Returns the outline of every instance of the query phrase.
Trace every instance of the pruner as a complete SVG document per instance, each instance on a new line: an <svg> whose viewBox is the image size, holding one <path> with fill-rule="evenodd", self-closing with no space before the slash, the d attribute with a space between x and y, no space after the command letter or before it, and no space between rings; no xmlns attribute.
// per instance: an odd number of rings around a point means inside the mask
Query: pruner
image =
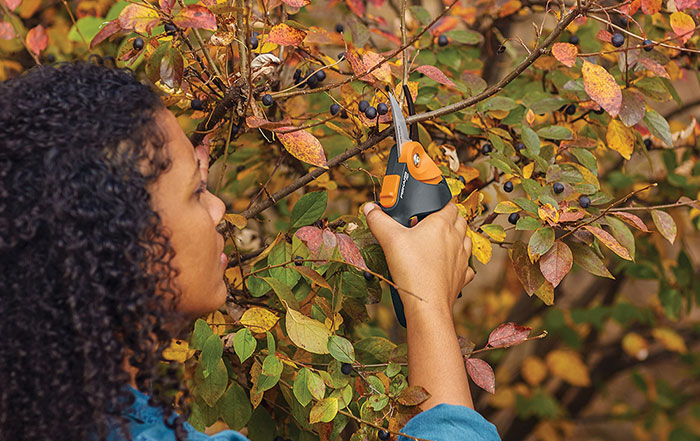
<svg viewBox="0 0 700 441"><path fill-rule="evenodd" d="M395 132L395 143L391 149L380 195L380 204L384 212L405 227L410 227L432 213L438 211L447 205L451 199L451 192L439 168L427 154L421 144L416 141L417 135L414 130L412 140L401 107L393 95L389 92L390 101ZM406 328L406 322L403 305L397 291L391 287L392 300L399 323ZM403 86L410 114L414 113L413 103L408 88Z"/></svg>

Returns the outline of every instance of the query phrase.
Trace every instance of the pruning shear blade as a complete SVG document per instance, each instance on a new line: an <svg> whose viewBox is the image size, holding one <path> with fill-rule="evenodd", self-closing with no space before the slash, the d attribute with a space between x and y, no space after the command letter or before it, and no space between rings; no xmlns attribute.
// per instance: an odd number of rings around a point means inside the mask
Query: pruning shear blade
<svg viewBox="0 0 700 441"><path fill-rule="evenodd" d="M395 139L397 146L397 157L401 157L401 150L403 145L407 142L411 140L409 134L406 122L402 112L402 108L390 91L389 94L389 98L391 106L395 132Z"/></svg>

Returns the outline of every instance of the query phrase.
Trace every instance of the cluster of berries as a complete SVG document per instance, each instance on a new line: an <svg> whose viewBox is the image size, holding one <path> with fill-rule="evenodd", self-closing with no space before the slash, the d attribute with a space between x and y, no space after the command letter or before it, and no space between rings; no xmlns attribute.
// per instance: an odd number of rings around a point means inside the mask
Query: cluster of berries
<svg viewBox="0 0 700 441"><path fill-rule="evenodd" d="M296 69L293 77L295 86L301 84L301 87L305 87L307 86L311 89L315 88L322 82L326 79L326 73L322 70L318 71L312 75L311 75L310 71L303 75L301 69Z"/></svg>
<svg viewBox="0 0 700 441"><path fill-rule="evenodd" d="M364 114L369 119L374 119L377 115L377 114L381 115L385 115L389 110L387 104L383 103L379 103L376 108L372 106L370 106L368 100L361 100L358 104L358 110Z"/></svg>

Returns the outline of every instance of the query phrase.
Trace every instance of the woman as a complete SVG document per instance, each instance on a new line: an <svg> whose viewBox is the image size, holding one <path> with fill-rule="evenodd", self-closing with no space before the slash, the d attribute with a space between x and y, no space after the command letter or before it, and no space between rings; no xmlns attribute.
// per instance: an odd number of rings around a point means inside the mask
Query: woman
<svg viewBox="0 0 700 441"><path fill-rule="evenodd" d="M132 72L84 62L34 68L21 76L0 84L0 397L0 440L183 440L187 439L246 440L241 434L228 430L211 437L195 432L184 416L173 413L173 398L179 390L186 396L174 363L164 372L157 372L161 353L173 337L185 335L194 318L218 309L226 300L224 239L216 230L224 215L224 203L206 189L207 153L202 146L195 150L170 111L165 108L156 93L137 81ZM426 300L403 296L408 323L409 383L425 386L433 395L402 432L417 437L437 439L498 439L495 428L473 411L466 374L452 323L452 307L459 291L475 276L467 266L472 244L465 237L466 224L452 203L410 230L399 225L372 204L366 204L367 223L386 253L388 265L396 283Z"/></svg>

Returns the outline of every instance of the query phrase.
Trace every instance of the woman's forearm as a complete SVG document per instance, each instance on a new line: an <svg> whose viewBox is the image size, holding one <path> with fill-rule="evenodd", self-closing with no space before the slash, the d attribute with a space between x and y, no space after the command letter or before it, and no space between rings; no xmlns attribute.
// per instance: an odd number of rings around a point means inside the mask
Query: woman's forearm
<svg viewBox="0 0 700 441"><path fill-rule="evenodd" d="M423 386L432 396L420 406L423 410L427 410L439 404L444 403L473 407L465 366L454 327L452 311L442 308L431 308L427 305L421 305L420 310L407 311L407 330L409 382L411 386Z"/></svg>

